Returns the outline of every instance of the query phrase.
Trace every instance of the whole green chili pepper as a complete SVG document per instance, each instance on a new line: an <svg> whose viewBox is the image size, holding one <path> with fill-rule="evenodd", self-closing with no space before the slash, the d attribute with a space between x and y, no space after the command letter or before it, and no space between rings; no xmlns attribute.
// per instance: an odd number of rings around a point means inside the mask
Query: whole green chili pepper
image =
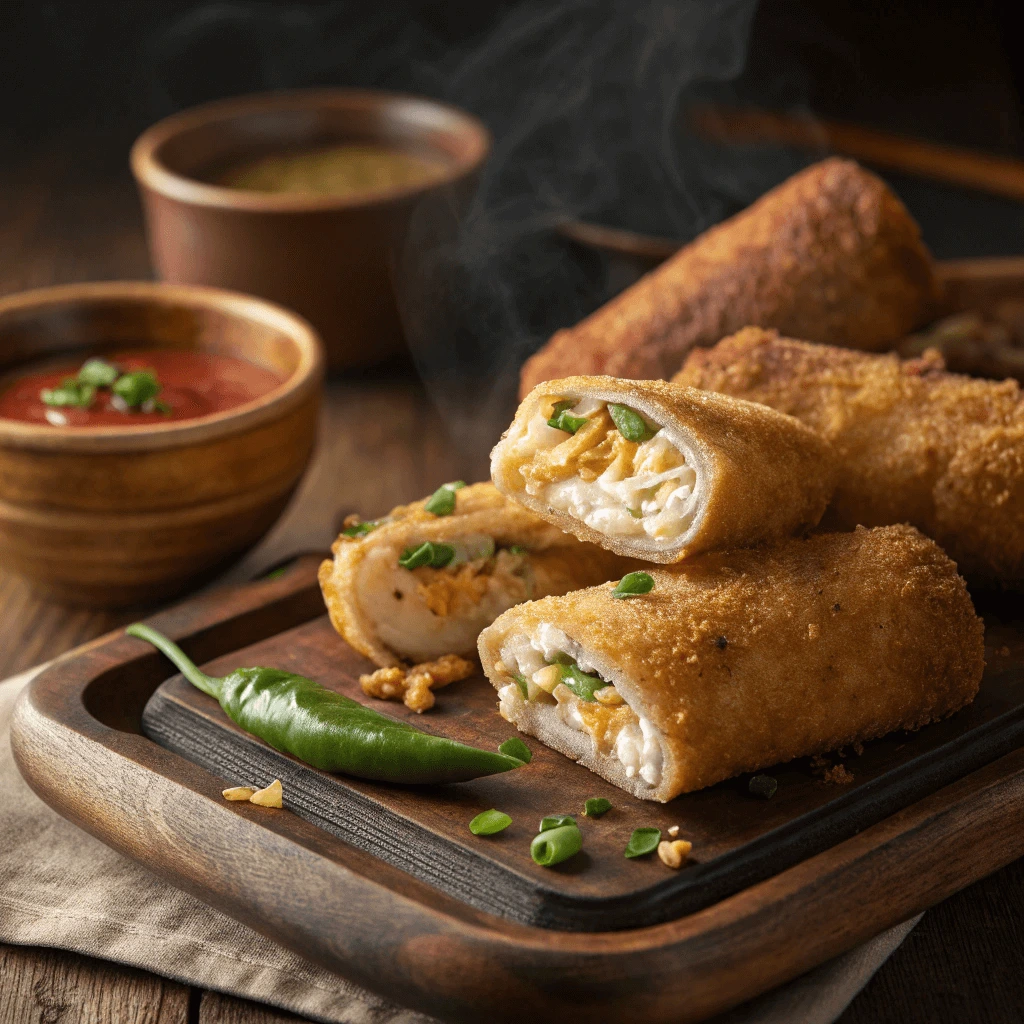
<svg viewBox="0 0 1024 1024"><path fill-rule="evenodd" d="M153 644L168 657L194 686L216 699L230 719L277 750L291 754L318 769L379 781L424 784L458 782L519 768L525 763L514 757L473 747L424 732L383 715L304 677L276 669L258 667L237 669L221 679L204 674L175 643L149 627L139 623L127 627L128 634Z"/></svg>

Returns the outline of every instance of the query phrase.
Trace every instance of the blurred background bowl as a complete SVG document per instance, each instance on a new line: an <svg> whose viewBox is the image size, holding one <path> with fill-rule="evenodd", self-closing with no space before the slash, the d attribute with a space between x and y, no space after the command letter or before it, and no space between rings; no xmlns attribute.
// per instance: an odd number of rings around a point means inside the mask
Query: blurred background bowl
<svg viewBox="0 0 1024 1024"><path fill-rule="evenodd" d="M158 276L167 281L219 286L268 298L302 314L321 332L331 370L376 364L403 349L403 336L390 275L414 209L426 201L440 204L457 214L467 203L490 147L490 137L484 125L469 114L430 99L377 91L330 89L254 95L212 103L168 117L146 131L132 147L131 166L143 199L151 261ZM442 162L444 170L427 182L349 196L291 192L255 192L213 183L227 168L272 154L297 152L341 143L377 143Z"/></svg>
<svg viewBox="0 0 1024 1024"><path fill-rule="evenodd" d="M20 368L57 355L79 360L114 348L147 347L198 349L249 360L276 371L284 380L276 389L249 403L207 416L140 427L57 427L0 418L0 566L25 577L35 589L64 603L113 608L167 598L206 580L260 539L278 518L302 476L313 450L323 370L322 347L313 329L299 317L260 299L213 289L142 282L116 282L43 288L0 300L0 373L16 376Z"/></svg>

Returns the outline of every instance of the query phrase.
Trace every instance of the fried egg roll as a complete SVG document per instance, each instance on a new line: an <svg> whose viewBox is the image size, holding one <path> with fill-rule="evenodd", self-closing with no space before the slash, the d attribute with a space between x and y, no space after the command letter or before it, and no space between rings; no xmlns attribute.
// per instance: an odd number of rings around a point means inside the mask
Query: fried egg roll
<svg viewBox="0 0 1024 1024"><path fill-rule="evenodd" d="M849 160L833 158L813 165L780 184L742 212L705 232L661 265L575 326L558 332L521 369L520 396L540 382L576 373L668 379L694 346L708 346L748 324L776 328L795 337L866 350L882 351L935 317L940 299L930 256L920 238L920 229L900 201L880 179Z"/></svg>
<svg viewBox="0 0 1024 1024"><path fill-rule="evenodd" d="M512 723L639 798L664 801L741 773L863 742L898 729L913 730L954 712L975 698L984 668L983 627L954 564L934 542L904 525L786 540L775 546L709 554L679 566L653 570L654 587L648 594L615 600L611 584L524 604L503 614L479 636L483 669L499 693L501 714Z"/></svg>
<svg viewBox="0 0 1024 1024"><path fill-rule="evenodd" d="M563 530L620 554L668 564L702 551L750 545L808 530L820 520L835 483L836 463L830 446L802 423L765 407L659 381L631 381L605 377L571 377L538 385L521 404L513 422L492 453L492 479L499 490Z"/></svg>
<svg viewBox="0 0 1024 1024"><path fill-rule="evenodd" d="M377 522L351 525L332 546L333 558L320 564L319 580L333 627L354 648L383 668L403 662L425 662L449 654L474 655L479 632L503 611L522 601L590 586L627 573L632 564L598 547L578 542L501 495L489 482L452 490L452 512L438 515L425 509L431 498L398 507Z"/></svg>
<svg viewBox="0 0 1024 1024"><path fill-rule="evenodd" d="M973 583L1024 587L1024 399L1019 382L980 380L945 372L941 358L934 351L917 360L902 360L895 355L871 355L781 338L772 332L750 328L690 356L677 381L761 403L798 418L833 443L844 470L822 525L839 529L910 522L939 542Z"/></svg>

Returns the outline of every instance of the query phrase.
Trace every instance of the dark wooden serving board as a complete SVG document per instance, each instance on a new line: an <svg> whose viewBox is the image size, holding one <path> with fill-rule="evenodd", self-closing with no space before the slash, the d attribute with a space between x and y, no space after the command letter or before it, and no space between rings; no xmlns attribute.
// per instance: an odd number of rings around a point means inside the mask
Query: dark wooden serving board
<svg viewBox="0 0 1024 1024"><path fill-rule="evenodd" d="M843 762L855 778L848 787L828 786L800 762L778 770L779 794L770 802L755 801L733 782L661 806L634 800L533 741L534 763L509 775L433 790L388 787L322 776L245 737L221 718L217 706L174 679L166 659L141 642L115 633L61 660L37 678L17 706L11 742L22 772L39 795L67 817L167 879L298 952L388 997L448 1019L696 1021L735 1005L849 948L1024 853L1024 750L1019 749L1024 648L1016 610L1000 600L985 608L989 667L982 695L970 711L917 734L882 740ZM355 695L353 677L362 665L324 623L312 560L304 560L283 578L196 598L151 620L212 671L259 660L296 668ZM616 808L597 822L582 821L586 854L556 870L538 869L527 856L537 817L553 811L578 811L584 796L609 795ZM491 746L513 732L493 711L494 696L482 682L469 680L441 692L438 707L416 723ZM629 863L621 856L625 840L637 825L674 823L694 842L694 864L675 875L654 859ZM291 813L223 801L225 783L266 781L281 776ZM492 805L508 810L516 823L498 838L474 838L465 827L474 813ZM145 730L190 752L188 759L144 735Z"/></svg>
<svg viewBox="0 0 1024 1024"><path fill-rule="evenodd" d="M528 736L534 759L525 769L464 784L422 788L370 783L316 770L245 733L227 718L216 701L178 675L163 683L147 704L142 720L144 734L232 783L264 785L280 777L287 809L474 907L526 924L575 931L601 931L650 925L698 910L825 849L1024 743L1024 672L1014 655L993 657L976 702L959 714L914 734L899 733L867 745L862 754L841 759L854 781L843 785L823 781L806 759L768 770L780 783L775 797L766 801L749 795L746 776L662 804L638 800ZM362 695L357 676L375 667L347 646L322 615L202 666L209 674L222 675L240 665L268 665L299 673L419 728L491 750L517 731L497 714L495 691L481 674L439 691L436 707L424 715ZM529 844L543 815L574 813L585 835L583 852L555 870L536 866L529 856ZM694 844L690 863L680 872L668 871L656 857L628 860L622 854L633 829L652 825L665 832L674 824ZM466 826L478 812L494 807L512 815L513 825L495 837L474 837ZM598 820L587 820L580 811L590 796L608 797L614 809ZM1021 632L1012 630L1003 639L1018 646Z"/></svg>

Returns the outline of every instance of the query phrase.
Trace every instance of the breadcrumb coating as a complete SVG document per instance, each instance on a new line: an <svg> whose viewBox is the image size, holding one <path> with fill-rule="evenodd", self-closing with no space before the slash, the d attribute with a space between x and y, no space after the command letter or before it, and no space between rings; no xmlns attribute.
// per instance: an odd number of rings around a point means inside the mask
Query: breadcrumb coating
<svg viewBox="0 0 1024 1024"><path fill-rule="evenodd" d="M661 381L636 381L576 376L540 384L521 404L513 422L492 453L492 479L499 490L557 527L622 555L669 564L704 551L751 545L803 532L818 524L832 493L838 470L833 448L814 431L792 417L780 415L767 407ZM666 544L646 536L621 535L589 525L576 515L553 506L533 484L537 463L570 447L589 427L584 427L554 449L538 449L531 441L531 424L550 407L552 399L589 399L624 404L639 412L685 455L696 475L691 526ZM609 419L603 409L593 417ZM577 471L582 477L589 467L581 465ZM604 437L604 426L598 421L599 433Z"/></svg>
<svg viewBox="0 0 1024 1024"><path fill-rule="evenodd" d="M709 346L747 324L773 328L796 337L872 351L882 351L935 317L939 293L929 254L921 241L919 228L900 201L880 179L851 161L831 158L809 167L776 187L745 210L704 233L656 269L575 326L558 332L521 368L520 397L540 382L575 374L598 374L637 379L670 377L693 346Z"/></svg>
<svg viewBox="0 0 1024 1024"><path fill-rule="evenodd" d="M332 547L333 558L320 564L319 582L333 627L354 648L381 667L397 666L403 661L426 661L446 654L473 655L477 633L499 612L519 601L566 591L621 577L633 564L593 545L580 543L505 497L488 481L458 489L453 514L440 516L424 510L429 497L394 509L364 536L339 536ZM415 601L424 620L441 625L451 618L468 625L462 632L471 638L462 648L445 647L444 634L422 638L402 637L411 647L398 651L379 634L387 624L379 616L392 614ZM489 538L497 550L494 556L477 558L454 568L435 569L425 565L410 572L398 568L398 559L405 548L426 542L455 544L465 537ZM383 612L368 603L361 573L369 557L383 556L387 566L402 578L404 593ZM514 561L523 576L514 578L502 568ZM498 609L479 621L484 607ZM521 554L511 555L509 548L521 549Z"/></svg>
<svg viewBox="0 0 1024 1024"><path fill-rule="evenodd" d="M719 342L713 349L693 351L674 381L759 402L799 419L833 443L843 471L822 525L838 529L909 522L937 540L973 583L1024 587L1024 398L1017 380L988 381L947 373L937 352L927 352L920 359L902 360L897 355L871 355L779 337L775 332L749 328Z"/></svg>
<svg viewBox="0 0 1024 1024"><path fill-rule="evenodd" d="M663 801L746 771L756 771L795 758L855 745L901 728L913 730L955 712L976 696L984 668L983 626L954 564L935 543L908 525L790 539L772 547L708 554L674 567L651 569L656 584L648 594L627 600L613 600L610 584L529 603L507 611L479 636L483 670L498 690L509 682L496 666L502 648L519 635L533 636L544 623L554 624L583 649L589 664L614 684L632 710L655 727L665 759L661 779L654 789L627 775L617 759L597 753L587 734L558 727L556 706L517 700L512 718L516 725L639 797Z"/></svg>

